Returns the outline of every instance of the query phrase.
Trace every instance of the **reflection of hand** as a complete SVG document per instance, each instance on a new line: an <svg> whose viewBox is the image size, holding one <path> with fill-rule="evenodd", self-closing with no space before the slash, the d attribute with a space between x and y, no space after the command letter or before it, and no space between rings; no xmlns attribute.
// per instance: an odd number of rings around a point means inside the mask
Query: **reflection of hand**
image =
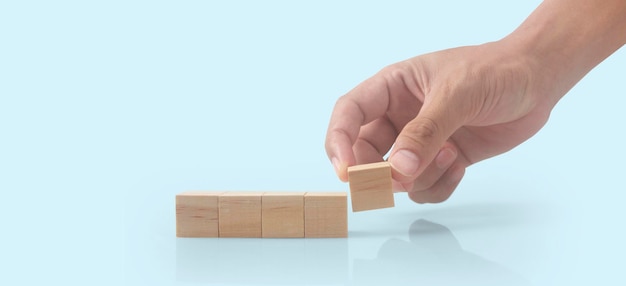
<svg viewBox="0 0 626 286"><path fill-rule="evenodd" d="M389 158L393 168L394 189L407 192L415 202L440 202L448 198L463 177L465 168L472 164L507 151L523 142L537 132L546 121L552 108L565 93L592 68L626 42L626 19L618 13L626 13L626 1L616 0L589 5L595 0L547 0L535 11L518 30L502 40L477 46L456 48L419 56L387 67L355 88L338 100L332 115L326 139L326 150L341 180L347 180L347 166L382 160L384 155L394 146ZM589 19L604 19L595 22Z"/></svg>
<svg viewBox="0 0 626 286"><path fill-rule="evenodd" d="M356 260L354 264L354 285L382 285L377 283L400 285L415 285L420 284L431 285L529 285L529 282L519 275L502 266L464 250L449 229L442 225L421 219L412 224L409 231L410 242L403 241L398 239L390 239L382 245L375 260Z"/></svg>

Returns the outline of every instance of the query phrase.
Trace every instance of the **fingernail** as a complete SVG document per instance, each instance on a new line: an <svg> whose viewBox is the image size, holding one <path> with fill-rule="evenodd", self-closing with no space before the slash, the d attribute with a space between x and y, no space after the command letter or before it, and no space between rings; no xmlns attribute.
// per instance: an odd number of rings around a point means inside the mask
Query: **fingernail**
<svg viewBox="0 0 626 286"><path fill-rule="evenodd" d="M435 160L435 161L437 165L440 169L445 169L449 167L454 161L456 158L456 152L449 148L445 148L440 151Z"/></svg>
<svg viewBox="0 0 626 286"><path fill-rule="evenodd" d="M413 153L407 150L400 150L394 154L389 160L393 168L400 173L405 176L414 176L417 171L419 167L419 160L417 156Z"/></svg>

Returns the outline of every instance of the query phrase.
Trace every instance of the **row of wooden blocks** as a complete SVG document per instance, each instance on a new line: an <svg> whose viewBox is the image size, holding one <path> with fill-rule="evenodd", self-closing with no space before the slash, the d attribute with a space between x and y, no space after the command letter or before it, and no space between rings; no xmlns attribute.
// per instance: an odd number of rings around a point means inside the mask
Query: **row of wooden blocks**
<svg viewBox="0 0 626 286"><path fill-rule="evenodd" d="M314 237L347 237L347 195L343 192L186 192L176 195L176 229L178 237L254 237L291 238Z"/></svg>
<svg viewBox="0 0 626 286"><path fill-rule="evenodd" d="M347 195L342 192L298 192L185 192L176 196L177 237L347 237ZM395 206L392 189L391 167L388 161L354 166L348 168L352 208L354 212L391 207Z"/></svg>

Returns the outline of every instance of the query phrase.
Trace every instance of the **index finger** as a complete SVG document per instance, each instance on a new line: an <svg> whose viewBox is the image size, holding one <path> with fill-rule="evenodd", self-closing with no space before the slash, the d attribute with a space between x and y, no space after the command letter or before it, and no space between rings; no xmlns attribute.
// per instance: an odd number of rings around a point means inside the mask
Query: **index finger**
<svg viewBox="0 0 626 286"><path fill-rule="evenodd" d="M366 124L384 115L389 105L389 92L388 85L384 77L379 73L360 84L338 100L332 113L326 136L325 147L327 154L333 165L337 174L342 181L347 181L347 167L356 164L355 155L352 148L357 140L361 126Z"/></svg>

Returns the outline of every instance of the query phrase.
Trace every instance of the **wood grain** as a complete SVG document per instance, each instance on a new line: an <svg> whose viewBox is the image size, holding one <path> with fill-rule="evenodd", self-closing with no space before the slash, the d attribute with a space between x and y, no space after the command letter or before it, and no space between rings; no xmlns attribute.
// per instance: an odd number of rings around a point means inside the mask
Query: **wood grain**
<svg viewBox="0 0 626 286"><path fill-rule="evenodd" d="M219 237L262 237L262 192L227 192L219 195Z"/></svg>
<svg viewBox="0 0 626 286"><path fill-rule="evenodd" d="M304 192L265 192L262 198L262 236L276 238L300 238L304 237Z"/></svg>
<svg viewBox="0 0 626 286"><path fill-rule="evenodd" d="M218 237L219 233L218 228L218 197L222 192L184 192L176 196L176 233L177 237Z"/></svg>
<svg viewBox="0 0 626 286"><path fill-rule="evenodd" d="M305 221L305 237L312 238L347 237L348 233L347 228L347 194L343 192L308 192L304 195Z"/></svg>
<svg viewBox="0 0 626 286"><path fill-rule="evenodd" d="M348 168L349 183L351 196L352 210L355 212L369 210L392 207L394 206L394 200L392 188L391 167L388 162L380 162L375 163L352 166Z"/></svg>

